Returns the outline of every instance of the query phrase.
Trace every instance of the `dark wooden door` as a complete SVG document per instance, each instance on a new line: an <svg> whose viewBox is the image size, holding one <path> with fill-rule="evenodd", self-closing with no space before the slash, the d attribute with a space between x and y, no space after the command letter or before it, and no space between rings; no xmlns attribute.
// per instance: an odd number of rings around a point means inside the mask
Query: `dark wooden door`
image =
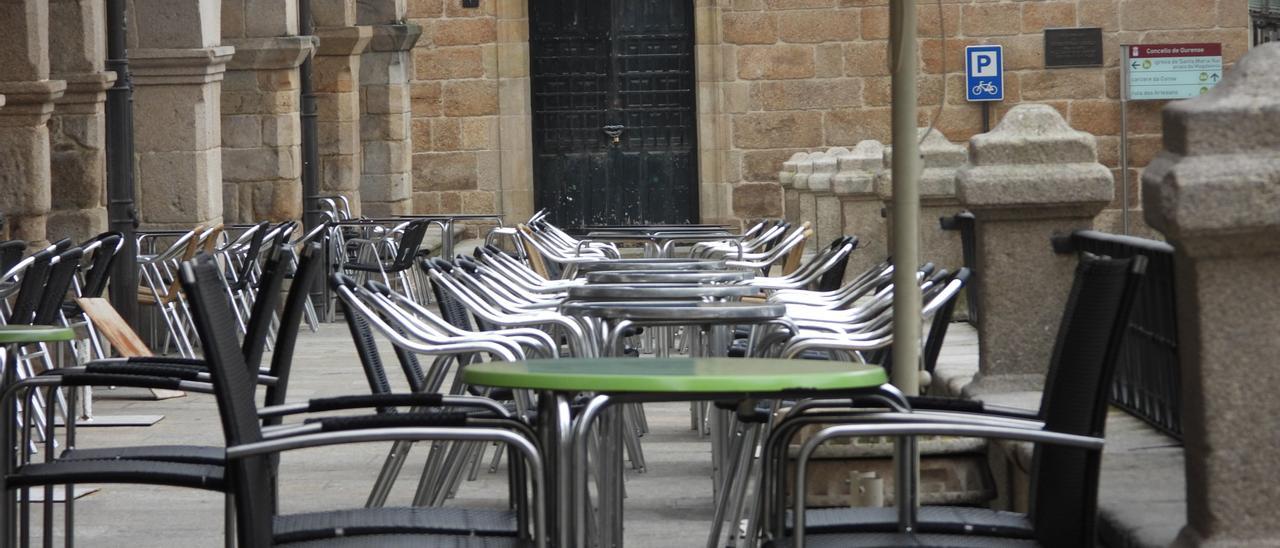
<svg viewBox="0 0 1280 548"><path fill-rule="evenodd" d="M534 177L536 206L550 210L552 222L567 227L607 224L684 223L698 221L698 196L693 27L693 0L530 0L532 115Z"/></svg>

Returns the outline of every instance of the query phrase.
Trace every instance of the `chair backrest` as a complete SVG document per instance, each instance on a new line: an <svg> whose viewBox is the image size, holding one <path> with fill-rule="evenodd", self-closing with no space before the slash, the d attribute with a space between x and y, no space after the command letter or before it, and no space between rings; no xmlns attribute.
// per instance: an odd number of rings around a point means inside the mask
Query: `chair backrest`
<svg viewBox="0 0 1280 548"><path fill-rule="evenodd" d="M528 226L524 224L520 224L516 226L520 236L527 244L529 265L532 270L540 276L546 279L553 279L543 256L537 244L533 241L536 237Z"/></svg>
<svg viewBox="0 0 1280 548"><path fill-rule="evenodd" d="M269 227L268 222L261 222L251 229L253 232L250 237L240 269L236 274L237 279L235 285L241 288L247 287L250 281L251 274L263 248L265 237Z"/></svg>
<svg viewBox="0 0 1280 548"><path fill-rule="evenodd" d="M836 290L842 285L850 255L856 249L858 241L855 237L845 236L833 242L830 249L835 250L846 245L852 243L854 247L849 253L845 253L825 272L820 276L813 289L817 291L827 292Z"/></svg>
<svg viewBox="0 0 1280 548"><path fill-rule="evenodd" d="M1108 392L1138 286L1145 271L1146 258L1114 259L1082 254L1060 326L1048 371L1040 412L1047 430L1061 433L1099 437L1104 434ZM1037 540L1046 547L1094 546L1101 451L1041 444L1035 449L1032 471L1031 517L1035 525Z"/></svg>
<svg viewBox="0 0 1280 548"><path fill-rule="evenodd" d="M324 257L321 245L315 241L305 245L301 251L290 289L280 318L280 322L269 373L277 379L276 385L266 387L265 402L267 406L282 405L285 401L293 357L305 307L310 295L310 290L324 270ZM272 417L264 420L264 425L279 425L283 417Z"/></svg>
<svg viewBox="0 0 1280 548"><path fill-rule="evenodd" d="M398 271L412 268L414 260L430 226L430 222L426 220L415 220L406 226L399 240L396 256L392 268Z"/></svg>
<svg viewBox="0 0 1280 548"><path fill-rule="evenodd" d="M99 244L94 253L88 268L84 273L84 284L81 290L81 297L92 298L101 296L109 280L111 270L122 246L123 238L121 233L112 231L101 234L86 244L95 243Z"/></svg>
<svg viewBox="0 0 1280 548"><path fill-rule="evenodd" d="M956 292L937 310L931 322L929 332L925 342L922 354L926 371L933 374L950 325L954 316L954 312L960 293ZM959 281L962 288L971 283L972 273L970 269L963 267L952 276L951 281Z"/></svg>
<svg viewBox="0 0 1280 548"><path fill-rule="evenodd" d="M18 291L14 299L10 314L6 321L9 325L31 325L34 321L37 308L50 274L51 263L55 252L51 249L44 249L30 257L31 262L22 272Z"/></svg>
<svg viewBox="0 0 1280 548"><path fill-rule="evenodd" d="M372 393L377 394L391 393L391 387L387 377L384 365L380 357L373 334L367 318L354 304L348 301L348 296L337 289L344 287L354 289L355 283L353 279L340 273L334 273L330 281L338 297L338 301L350 332ZM378 412L391 412L392 408L380 408Z"/></svg>
<svg viewBox="0 0 1280 548"><path fill-rule="evenodd" d="M204 241L201 237L205 230L203 226L198 226L192 231L182 236L167 250L161 253L157 258L165 258L177 254L181 250L179 261L183 262L192 260ZM162 294L155 295L156 300L165 305L177 297L180 286L179 278L176 275ZM161 284L162 280L156 280L157 287ZM145 285L142 289L150 291Z"/></svg>
<svg viewBox="0 0 1280 548"><path fill-rule="evenodd" d="M802 224L803 235L798 242L796 242L783 259L781 274L785 276L793 273L799 268L805 249L805 243L814 236L814 231L808 227L808 221Z"/></svg>
<svg viewBox="0 0 1280 548"><path fill-rule="evenodd" d="M287 265L280 250L276 250L270 254L264 264L263 275L254 301L242 346L242 351L250 371L256 374L260 367L271 322L280 300L283 281L287 272Z"/></svg>
<svg viewBox="0 0 1280 548"><path fill-rule="evenodd" d="M34 323L38 325L56 325L58 314L66 298L75 275L78 271L83 254L83 248L71 248L59 254L56 263L52 265L46 284L42 292L34 317Z"/></svg>
<svg viewBox="0 0 1280 548"><path fill-rule="evenodd" d="M20 240L9 240L0 242L0 274L8 271L19 263L27 247L27 242Z"/></svg>
<svg viewBox="0 0 1280 548"><path fill-rule="evenodd" d="M425 389L425 376L420 362L416 353L410 351L397 344L393 344L394 351L405 375L411 391L420 392ZM366 288L381 295L389 297L393 295L391 288L377 281L371 280L366 283ZM406 331L398 325L398 321L389 321L385 314L382 314L384 321L402 336L407 335Z"/></svg>
<svg viewBox="0 0 1280 548"><path fill-rule="evenodd" d="M222 285L222 280L216 260L207 253L181 265L179 278L189 301L193 320L212 378L221 421L228 447L262 440L261 427L255 402L256 375L251 375L243 357L237 336L234 317ZM227 460L227 475L230 491L235 497L237 533L239 546L272 546L272 524L275 502L272 492L273 475L270 458L265 455Z"/></svg>

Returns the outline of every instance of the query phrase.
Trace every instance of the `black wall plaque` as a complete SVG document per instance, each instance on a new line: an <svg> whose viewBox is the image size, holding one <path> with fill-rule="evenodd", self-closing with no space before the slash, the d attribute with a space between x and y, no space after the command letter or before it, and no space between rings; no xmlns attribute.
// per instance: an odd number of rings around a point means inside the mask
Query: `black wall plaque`
<svg viewBox="0 0 1280 548"><path fill-rule="evenodd" d="M1059 29L1045 29L1044 36L1045 68L1103 66L1103 41L1101 28L1061 28Z"/></svg>

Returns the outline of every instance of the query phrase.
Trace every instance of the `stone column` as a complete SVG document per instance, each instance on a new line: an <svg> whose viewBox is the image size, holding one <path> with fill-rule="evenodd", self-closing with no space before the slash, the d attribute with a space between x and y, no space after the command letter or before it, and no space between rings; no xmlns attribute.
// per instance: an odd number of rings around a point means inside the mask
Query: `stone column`
<svg viewBox="0 0 1280 548"><path fill-rule="evenodd" d="M48 47L49 27L49 8L46 0L11 0L0 3L0 95L5 95L7 103L0 112L0 215L4 215L9 237L41 245L47 242L46 221L50 206L50 151L48 121L56 100L62 95L66 87L65 81L50 79Z"/></svg>
<svg viewBox="0 0 1280 548"><path fill-rule="evenodd" d="M842 233L858 237L860 246L851 256L846 272L848 277L854 276L885 260L888 254L886 225L881 214L882 205L875 190L875 178L885 170L885 146L876 140L864 140L857 144L852 150L838 158L838 172L833 181L833 190L841 205Z"/></svg>
<svg viewBox="0 0 1280 548"><path fill-rule="evenodd" d="M795 178L798 173L800 164L807 161L809 152L798 152L785 162L779 174L779 181L784 191L784 217L786 221L795 224L800 222L799 190L795 186Z"/></svg>
<svg viewBox="0 0 1280 548"><path fill-rule="evenodd" d="M1094 217L1113 199L1114 187L1111 172L1098 162L1095 137L1072 129L1055 109L1047 105L1025 104L1012 108L992 132L972 137L969 148L971 164L958 171L957 188L960 203L974 213L977 223L977 285L982 313L978 329L981 342L979 379L966 391L1032 389L1042 386L1066 299L1072 282L1076 259L1069 255L1057 255L1051 250L1050 237L1092 227Z"/></svg>
<svg viewBox="0 0 1280 548"><path fill-rule="evenodd" d="M349 197L353 214L359 215L361 211L360 181L362 176L361 161L360 93L359 84L361 55L369 44L372 34L370 26L356 26L356 4L354 0L312 0L313 17L320 42L314 61L314 78L318 115L318 144L320 160L320 191L322 195L340 194Z"/></svg>
<svg viewBox="0 0 1280 548"><path fill-rule="evenodd" d="M1196 99L1171 103L1164 110L1164 150L1147 168L1142 178L1145 219L1175 246L1178 336L1183 385L1183 419L1187 492L1187 523L1178 540L1181 546L1280 546L1280 523L1275 518L1280 488L1274 477L1280 419L1280 372L1274 360L1280 353L1280 299L1275 278L1280 269L1280 165L1277 161L1280 139L1280 43L1256 47L1237 64L1211 92Z"/></svg>
<svg viewBox="0 0 1280 548"><path fill-rule="evenodd" d="M105 9L101 2L80 0L50 0L50 19L56 23L50 26L50 67L53 77L67 82L66 93L55 102L55 110L49 123L51 147L51 192L59 198L52 201L47 228L50 239L69 237L79 242L107 230L107 217L105 205L105 93L115 80L115 72L104 72L105 48Z"/></svg>
<svg viewBox="0 0 1280 548"><path fill-rule="evenodd" d="M276 221L301 218L301 133L299 113L299 66L315 48L315 37L298 35L296 0L223 0L222 31L225 43L236 48L235 54L228 63L221 96L223 195L224 218L229 222L246 223L265 220Z"/></svg>
<svg viewBox="0 0 1280 548"><path fill-rule="evenodd" d="M221 85L226 67L234 52L233 46L222 45L219 21L220 4L214 0L192 0L181 2L166 0L135 0L130 36L138 42L129 52L134 88L138 210L144 227L186 229L198 223L222 221L223 210L220 101Z"/></svg>
<svg viewBox="0 0 1280 548"><path fill-rule="evenodd" d="M412 49L421 35L423 29L415 24L404 24L405 6L403 0L385 0L359 3L358 23L371 25L372 36L367 50L360 59L360 70L362 171L360 189L363 214L373 217L412 213L412 159L411 112L409 80L413 73Z"/></svg>
<svg viewBox="0 0 1280 548"><path fill-rule="evenodd" d="M919 189L921 202L920 219L920 257L922 262L932 262L939 267L954 271L963 266L963 249L958 232L940 230L939 218L945 216L949 217L962 210L956 195L956 172L967 163L968 155L964 146L952 143L939 131L935 129L927 134L920 146L923 168L920 176ZM886 171L876 180L877 192L884 207L886 223L892 226L892 182ZM921 128L921 136L929 129ZM888 245L892 247L891 236ZM889 164L888 156L885 164Z"/></svg>
<svg viewBox="0 0 1280 548"><path fill-rule="evenodd" d="M848 153L848 149L841 147L834 147L825 152L823 156L814 162L814 169L808 180L809 188L813 195L814 203L814 219L815 237L808 242L811 249L825 246L843 235L843 226L840 201L833 191L833 181L838 169L838 157Z"/></svg>

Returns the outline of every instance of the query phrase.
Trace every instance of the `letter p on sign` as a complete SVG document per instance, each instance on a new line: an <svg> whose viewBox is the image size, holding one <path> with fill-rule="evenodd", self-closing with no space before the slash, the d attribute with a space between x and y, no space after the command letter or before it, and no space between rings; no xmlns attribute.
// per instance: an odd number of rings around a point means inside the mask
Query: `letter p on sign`
<svg viewBox="0 0 1280 548"><path fill-rule="evenodd" d="M997 57L995 52L991 51L972 51L971 67L973 67L973 76L978 77L993 77L998 75L998 67L996 63Z"/></svg>

